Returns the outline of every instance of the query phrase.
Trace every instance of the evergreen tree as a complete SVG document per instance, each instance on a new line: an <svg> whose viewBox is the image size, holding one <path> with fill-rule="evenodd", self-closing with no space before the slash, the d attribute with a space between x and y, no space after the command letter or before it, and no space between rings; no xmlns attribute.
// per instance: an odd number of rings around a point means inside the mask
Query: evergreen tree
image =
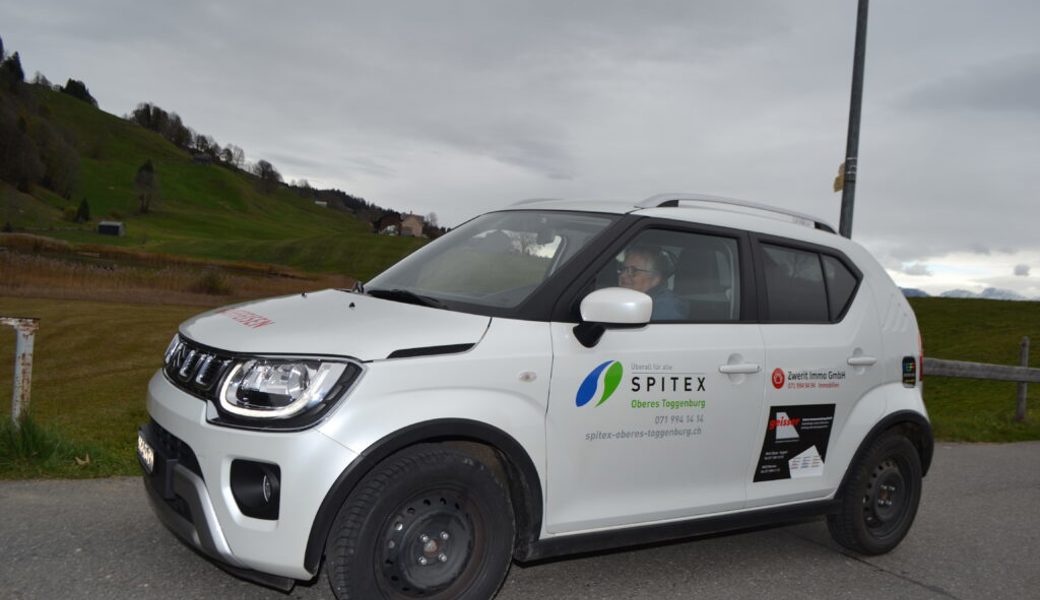
<svg viewBox="0 0 1040 600"><path fill-rule="evenodd" d="M24 72L21 65L19 53L15 52L9 57L4 60L0 65L0 75L8 84L12 89L18 84L24 82Z"/></svg>
<svg viewBox="0 0 1040 600"><path fill-rule="evenodd" d="M139 212L143 214L148 213L157 190L157 184L155 170L150 159L138 169L134 179L134 187L138 194L139 206Z"/></svg>
<svg viewBox="0 0 1040 600"><path fill-rule="evenodd" d="M96 107L98 102L91 95L84 82L70 78L61 90L62 92L88 103Z"/></svg>
<svg viewBox="0 0 1040 600"><path fill-rule="evenodd" d="M89 205L85 196L81 201L77 210L75 219L77 223L82 223L86 222L90 220L90 212Z"/></svg>

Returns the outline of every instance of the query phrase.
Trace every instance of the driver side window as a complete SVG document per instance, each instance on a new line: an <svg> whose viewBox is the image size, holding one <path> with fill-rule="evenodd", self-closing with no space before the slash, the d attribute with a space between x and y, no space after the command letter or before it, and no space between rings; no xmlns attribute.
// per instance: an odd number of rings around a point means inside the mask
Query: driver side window
<svg viewBox="0 0 1040 600"><path fill-rule="evenodd" d="M654 300L651 322L725 322L739 320L740 290L738 243L736 239L718 236L652 229L642 233L622 250L596 277L596 288L617 286L644 292Z"/></svg>

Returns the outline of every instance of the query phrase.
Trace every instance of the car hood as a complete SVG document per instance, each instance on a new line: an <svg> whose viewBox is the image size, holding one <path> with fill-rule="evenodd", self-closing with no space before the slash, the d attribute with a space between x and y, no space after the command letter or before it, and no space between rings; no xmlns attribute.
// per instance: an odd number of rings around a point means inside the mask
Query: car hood
<svg viewBox="0 0 1040 600"><path fill-rule="evenodd" d="M338 290L325 291L253 301L221 308L196 316L180 325L180 333L195 342L226 351L248 353L328 355L352 357L363 361L383 359L396 351L410 351L437 346L470 345L479 341L489 326L489 317L396 302Z"/></svg>

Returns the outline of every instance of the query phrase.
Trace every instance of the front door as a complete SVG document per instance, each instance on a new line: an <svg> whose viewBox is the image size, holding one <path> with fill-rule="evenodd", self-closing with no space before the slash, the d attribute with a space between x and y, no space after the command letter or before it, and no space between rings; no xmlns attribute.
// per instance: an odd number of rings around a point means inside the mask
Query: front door
<svg viewBox="0 0 1040 600"><path fill-rule="evenodd" d="M587 349L573 336L574 323L552 323L553 369L547 420L548 471L546 527L554 533L651 522L738 509L745 505L747 478L757 432L756 426L765 379L763 349L759 325L741 316L741 242L736 238L649 228L634 238L595 278L602 285L634 285L631 277L637 268L662 277L648 294L668 312L654 317L648 325L631 329L608 329L596 345ZM634 254L667 253L660 260L634 261Z"/></svg>

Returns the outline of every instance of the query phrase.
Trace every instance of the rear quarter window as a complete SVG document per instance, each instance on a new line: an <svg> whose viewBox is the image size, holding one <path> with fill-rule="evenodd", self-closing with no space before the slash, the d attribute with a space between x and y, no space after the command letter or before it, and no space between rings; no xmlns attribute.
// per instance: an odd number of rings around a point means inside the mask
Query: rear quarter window
<svg viewBox="0 0 1040 600"><path fill-rule="evenodd" d="M847 266L834 256L824 255L822 257L827 286L831 321L837 321L843 314L853 297L859 282L857 276L851 272Z"/></svg>

